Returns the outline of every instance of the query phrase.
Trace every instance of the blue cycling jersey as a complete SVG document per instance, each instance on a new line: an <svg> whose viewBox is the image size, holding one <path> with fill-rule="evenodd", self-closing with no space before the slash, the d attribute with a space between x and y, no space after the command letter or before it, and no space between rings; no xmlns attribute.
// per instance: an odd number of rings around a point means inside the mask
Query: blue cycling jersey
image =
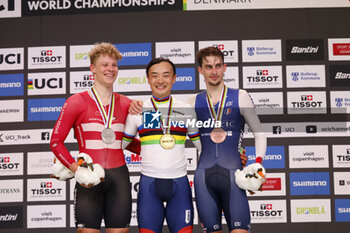
<svg viewBox="0 0 350 233"><path fill-rule="evenodd" d="M232 89L228 88L227 97L224 107L222 118L222 127L226 132L227 136L224 142L218 144L213 142L210 137L210 134L213 128L205 128L203 127L199 129L202 151L200 157L198 168L208 168L213 166L216 164L224 168L232 169L237 168L241 169L241 161L238 149L240 146L242 136L245 122L244 118L241 116L238 103L238 97L239 89ZM195 104L195 108L198 120L205 121L211 118L206 96L206 91L205 91L197 95ZM217 103L215 106L215 111L217 112L219 107Z"/></svg>

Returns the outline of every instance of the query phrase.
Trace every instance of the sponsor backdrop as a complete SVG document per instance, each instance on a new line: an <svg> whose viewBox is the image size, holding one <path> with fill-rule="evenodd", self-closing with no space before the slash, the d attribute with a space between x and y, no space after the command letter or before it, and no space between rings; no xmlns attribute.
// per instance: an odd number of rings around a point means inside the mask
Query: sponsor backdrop
<svg viewBox="0 0 350 233"><path fill-rule="evenodd" d="M252 232L266 233L275 232L344 233L349 231L350 223L350 32L346 26L350 19L350 2L346 0L280 0L243 0L221 1L195 0L146 0L140 1L78 0L51 1L47 0L0 0L0 23L1 27L0 48L0 232L12 233L41 232L75 232L73 214L73 194L74 180L62 182L48 178L52 170L53 155L49 148L50 135L65 100L73 94L88 90L93 84L94 78L90 72L88 52L96 41L107 41L115 44L124 57L119 63L119 77L115 84L115 90L132 98L147 99L150 93L144 67L152 58L160 56L169 58L176 64L178 77L172 93L183 101L206 88L202 78L199 74L195 54L201 48L213 45L223 51L227 65L225 84L232 88L244 88L250 93L268 139L268 146L264 164L269 175L262 191L253 196L248 193L252 223ZM125 158L131 174L133 205L131 232L137 232L136 203L140 166L142 159L139 155L125 152ZM188 141L186 150L189 179L193 188L193 177L198 161L197 150ZM247 126L243 143L247 150L249 164L255 160L254 138ZM66 146L75 157L79 152L74 135L71 131L66 141ZM195 214L195 232L202 232L197 214ZM165 221L164 231L168 232Z"/></svg>

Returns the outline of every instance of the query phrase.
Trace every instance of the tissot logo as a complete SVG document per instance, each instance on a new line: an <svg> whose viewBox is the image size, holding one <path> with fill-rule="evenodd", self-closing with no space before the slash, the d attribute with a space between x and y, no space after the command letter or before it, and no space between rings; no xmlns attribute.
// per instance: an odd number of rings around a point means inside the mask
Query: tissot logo
<svg viewBox="0 0 350 233"><path fill-rule="evenodd" d="M65 67L66 60L65 55L65 46L53 46L51 47L32 47L28 48L28 68L31 69L56 68L61 68Z"/></svg>
<svg viewBox="0 0 350 233"><path fill-rule="evenodd" d="M324 58L324 44L322 39L314 39L312 40L286 40L287 60L288 61L309 60L323 60Z"/></svg>
<svg viewBox="0 0 350 233"><path fill-rule="evenodd" d="M348 65L330 65L330 85L334 87L345 86L349 87L350 85L350 66Z"/></svg>
<svg viewBox="0 0 350 233"><path fill-rule="evenodd" d="M41 50L41 56L39 57L32 57L32 62L35 63L43 62L47 63L52 62L61 62L62 56L53 56L52 50Z"/></svg>
<svg viewBox="0 0 350 233"><path fill-rule="evenodd" d="M84 81L87 81L92 80L93 82L94 78L94 75L84 75L83 78Z"/></svg>
<svg viewBox="0 0 350 233"><path fill-rule="evenodd" d="M268 201L260 200L250 200L249 202L250 210L252 221L252 223L267 223L282 222L286 222L286 204L285 200L272 200Z"/></svg>
<svg viewBox="0 0 350 233"><path fill-rule="evenodd" d="M247 76L248 82L276 82L278 78L278 76L269 76L269 71L267 70L258 70L256 71L256 75L255 77L249 76Z"/></svg>
<svg viewBox="0 0 350 233"><path fill-rule="evenodd" d="M17 162L10 161L10 157L0 157L0 170L14 170L18 169L19 165L19 163Z"/></svg>
<svg viewBox="0 0 350 233"><path fill-rule="evenodd" d="M288 108L288 113L291 114L313 113L326 113L326 93L324 92L318 92L314 91L316 92L307 92L309 93L301 92L287 92Z"/></svg>
<svg viewBox="0 0 350 233"><path fill-rule="evenodd" d="M77 72L70 72L70 92L71 94L78 93L88 90L93 86L94 82L94 76L92 73L88 71L84 72L79 71Z"/></svg>
<svg viewBox="0 0 350 233"><path fill-rule="evenodd" d="M313 96L311 95L302 95L300 98L300 102L291 102L293 108L304 108L321 107L322 105L322 101L313 101Z"/></svg>
<svg viewBox="0 0 350 233"><path fill-rule="evenodd" d="M238 62L238 41L234 40L220 40L218 41L199 41L198 44L198 48L199 50L206 47L212 46L217 48L223 52L225 63L231 63Z"/></svg>
<svg viewBox="0 0 350 233"><path fill-rule="evenodd" d="M278 88L282 87L282 79L281 81L282 73L282 68L281 66L277 66L259 67L245 66L244 68L243 66L243 84L244 88Z"/></svg>
<svg viewBox="0 0 350 233"><path fill-rule="evenodd" d="M64 200L65 198L65 183L60 182L56 180L49 181L51 180L47 179L30 179L29 178L27 186L28 184L27 197L28 201L49 200Z"/></svg>
<svg viewBox="0 0 350 233"><path fill-rule="evenodd" d="M272 208L272 204L261 204L260 207L261 210L271 210Z"/></svg>

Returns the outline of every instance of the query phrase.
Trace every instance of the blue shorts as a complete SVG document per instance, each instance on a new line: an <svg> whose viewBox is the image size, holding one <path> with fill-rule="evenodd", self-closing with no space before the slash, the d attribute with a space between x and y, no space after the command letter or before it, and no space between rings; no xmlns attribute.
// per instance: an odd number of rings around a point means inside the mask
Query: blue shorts
<svg viewBox="0 0 350 233"><path fill-rule="evenodd" d="M213 232L222 230L222 210L224 213L229 230L240 229L250 230L250 211L246 192L238 187L235 182L235 171L223 168L217 165L210 168L204 169L197 168L195 173L194 182L196 198L196 203L200 219L204 226L204 230L208 232Z"/></svg>
<svg viewBox="0 0 350 233"><path fill-rule="evenodd" d="M166 179L154 178L143 175L141 175L137 203L137 215L140 232L147 232L151 231L157 233L161 233L165 217L170 231L172 233L182 231L186 231L187 228L192 230L193 224L193 208L191 190L187 176L174 179Z"/></svg>

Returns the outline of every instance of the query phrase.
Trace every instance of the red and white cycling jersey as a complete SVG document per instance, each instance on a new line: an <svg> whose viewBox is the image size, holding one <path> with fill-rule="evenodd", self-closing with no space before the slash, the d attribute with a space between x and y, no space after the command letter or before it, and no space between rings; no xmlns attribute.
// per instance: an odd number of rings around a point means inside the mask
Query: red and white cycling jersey
<svg viewBox="0 0 350 233"><path fill-rule="evenodd" d="M120 94L114 93L115 99L115 107L112 117L112 125L111 127L114 131L117 139L111 144L104 143L101 138L101 131L105 128L103 119L94 100L89 94L90 91L86 91L69 97L63 106L62 110L53 130L50 145L51 149L57 158L67 167L75 161L64 145L64 142L71 128L74 127L74 131L78 142L80 154L82 152L89 154L95 163L100 164L103 168L108 169L119 167L125 165L125 158L121 146L121 142L123 135L124 126L129 106L132 100ZM140 153L140 146L139 141L130 144L127 149L138 154ZM110 106L106 106L105 112L108 112Z"/></svg>

